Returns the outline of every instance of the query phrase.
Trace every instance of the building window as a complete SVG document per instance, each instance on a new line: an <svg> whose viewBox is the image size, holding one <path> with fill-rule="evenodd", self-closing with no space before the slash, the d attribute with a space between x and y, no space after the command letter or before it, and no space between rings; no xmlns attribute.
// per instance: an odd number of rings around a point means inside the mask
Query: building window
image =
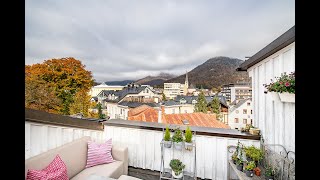
<svg viewBox="0 0 320 180"><path fill-rule="evenodd" d="M247 119L243 119L243 124L247 124Z"/></svg>
<svg viewBox="0 0 320 180"><path fill-rule="evenodd" d="M148 89L146 89L146 93L149 93Z"/></svg>
<svg viewBox="0 0 320 180"><path fill-rule="evenodd" d="M238 123L239 122L238 118L235 118L235 121L233 122Z"/></svg>
<svg viewBox="0 0 320 180"><path fill-rule="evenodd" d="M236 110L236 114L240 113L239 112L239 110Z"/></svg>
<svg viewBox="0 0 320 180"><path fill-rule="evenodd" d="M247 109L243 109L243 114L247 114Z"/></svg>
<svg viewBox="0 0 320 180"><path fill-rule="evenodd" d="M187 110L185 110L185 113L187 113Z"/></svg>
<svg viewBox="0 0 320 180"><path fill-rule="evenodd" d="M172 114L175 114L175 109L172 109Z"/></svg>
<svg viewBox="0 0 320 180"><path fill-rule="evenodd" d="M247 102L247 106L250 106L250 102Z"/></svg>
<svg viewBox="0 0 320 180"><path fill-rule="evenodd" d="M250 121L251 126L253 123L251 118Z"/></svg>
<svg viewBox="0 0 320 180"><path fill-rule="evenodd" d="M251 114L253 114L252 111L251 109Z"/></svg>

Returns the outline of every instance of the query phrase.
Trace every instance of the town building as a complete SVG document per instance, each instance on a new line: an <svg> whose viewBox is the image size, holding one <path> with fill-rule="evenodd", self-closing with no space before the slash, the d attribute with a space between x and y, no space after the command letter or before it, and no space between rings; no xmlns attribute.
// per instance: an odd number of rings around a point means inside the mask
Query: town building
<svg viewBox="0 0 320 180"><path fill-rule="evenodd" d="M176 83L164 83L164 88L163 92L167 99L174 99L176 96L181 95L187 95L189 86L188 78L188 74L186 73L185 83L184 84Z"/></svg>
<svg viewBox="0 0 320 180"><path fill-rule="evenodd" d="M246 99L236 100L235 100L234 104L232 103L230 107L229 105L228 120L228 124L231 128L232 129L237 129L246 128L244 127L248 124L253 124L252 113L253 115L252 106L252 102L251 98Z"/></svg>
<svg viewBox="0 0 320 180"><path fill-rule="evenodd" d="M288 74L295 71L295 25L287 31L251 57L239 66L238 71L247 71L252 80L252 88L253 92L252 96L253 108L253 126L258 127L261 131L261 135L266 144L278 144L285 148L285 152L295 151L295 103L290 103L272 99L270 93L264 94L265 88L262 84L267 84L271 82L271 78L275 82L275 77L279 77L281 74L286 72Z"/></svg>
<svg viewBox="0 0 320 180"><path fill-rule="evenodd" d="M93 86L89 92L89 95L93 97L97 96L102 90L103 90L110 91L108 90L117 91L121 90L126 86L114 85L108 85L105 83L101 83L100 85L94 86Z"/></svg>
<svg viewBox="0 0 320 180"><path fill-rule="evenodd" d="M107 109L107 113L110 118L117 118L126 119L128 110L128 107L123 106L123 102L147 103L158 103L159 101L160 95L154 93L152 89L148 86L144 86L137 84L130 83L123 90L119 91L111 91L103 90L97 95L98 101L98 102L102 104L103 109Z"/></svg>
<svg viewBox="0 0 320 180"><path fill-rule="evenodd" d="M221 89L221 93L225 96L228 102L229 103L234 102L232 101L237 100L251 98L252 96L252 90L251 83L246 82L243 82L239 83L234 83L223 85Z"/></svg>

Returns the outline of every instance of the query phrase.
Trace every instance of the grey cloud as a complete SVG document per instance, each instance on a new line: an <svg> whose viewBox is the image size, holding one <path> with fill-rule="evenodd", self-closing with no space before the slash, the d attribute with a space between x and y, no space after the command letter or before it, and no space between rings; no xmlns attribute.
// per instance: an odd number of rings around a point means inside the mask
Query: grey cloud
<svg viewBox="0 0 320 180"><path fill-rule="evenodd" d="M161 72L169 72L177 75L193 68L208 59L215 56L228 56L242 59L246 56L252 55L295 24L294 1L268 1L258 2L253 0L233 1L174 1L170 0L160 1L134 1L126 0L116 1L106 0L88 1L83 0L71 1L28 0L26 4L26 51L25 60L26 64L40 63L47 59L72 56L80 60L86 65L87 69L93 72L94 78L98 81L133 79L138 79L148 75L155 75Z"/></svg>

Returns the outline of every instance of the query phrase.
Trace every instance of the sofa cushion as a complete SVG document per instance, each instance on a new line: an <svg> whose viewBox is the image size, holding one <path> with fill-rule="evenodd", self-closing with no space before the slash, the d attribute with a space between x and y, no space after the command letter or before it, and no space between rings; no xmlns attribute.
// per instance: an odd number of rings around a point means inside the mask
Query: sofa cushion
<svg viewBox="0 0 320 180"><path fill-rule="evenodd" d="M142 180L142 179L130 176L125 175L121 175L118 180Z"/></svg>
<svg viewBox="0 0 320 180"><path fill-rule="evenodd" d="M44 169L56 156L58 154L66 165L67 167L67 173L69 178L71 178L80 172L84 169L85 169L87 154L87 142L91 140L91 138L89 137L85 137L78 139L66 144L48 151L36 156L30 158L25 161L25 177L26 177L28 169Z"/></svg>
<svg viewBox="0 0 320 180"><path fill-rule="evenodd" d="M122 161L117 161L107 164L103 164L87 168L86 168L78 174L71 179L74 180L81 180L85 179L91 175L91 174L95 174L101 176L109 177L117 179L121 176L123 172L124 164Z"/></svg>
<svg viewBox="0 0 320 180"><path fill-rule="evenodd" d="M112 139L110 139L105 142L106 143L98 143L91 141L88 142L88 146L87 161L86 168L102 164L110 163L114 162L114 160L111 153L112 145Z"/></svg>
<svg viewBox="0 0 320 180"><path fill-rule="evenodd" d="M69 180L67 173L67 169L66 166L59 156L58 154L53 161L45 168L41 170L37 170L29 169L27 175L27 180L32 180L49 179L54 179L65 180Z"/></svg>

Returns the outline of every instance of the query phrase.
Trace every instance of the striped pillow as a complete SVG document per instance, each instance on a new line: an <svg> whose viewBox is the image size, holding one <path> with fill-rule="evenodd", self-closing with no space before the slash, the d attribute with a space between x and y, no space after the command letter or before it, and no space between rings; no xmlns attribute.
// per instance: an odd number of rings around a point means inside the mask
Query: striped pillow
<svg viewBox="0 0 320 180"><path fill-rule="evenodd" d="M115 161L112 156L111 152L112 146L112 139L110 139L106 141L106 143L99 144L95 142L91 141L88 142L88 146L87 161L86 168L94 166L101 164L111 163Z"/></svg>
<svg viewBox="0 0 320 180"><path fill-rule="evenodd" d="M67 168L65 164L61 159L59 155L58 154L55 158L45 169L41 170L32 170L28 169L27 176L26 180L44 180L42 179L49 180L57 179L62 180L69 180L67 173Z"/></svg>

